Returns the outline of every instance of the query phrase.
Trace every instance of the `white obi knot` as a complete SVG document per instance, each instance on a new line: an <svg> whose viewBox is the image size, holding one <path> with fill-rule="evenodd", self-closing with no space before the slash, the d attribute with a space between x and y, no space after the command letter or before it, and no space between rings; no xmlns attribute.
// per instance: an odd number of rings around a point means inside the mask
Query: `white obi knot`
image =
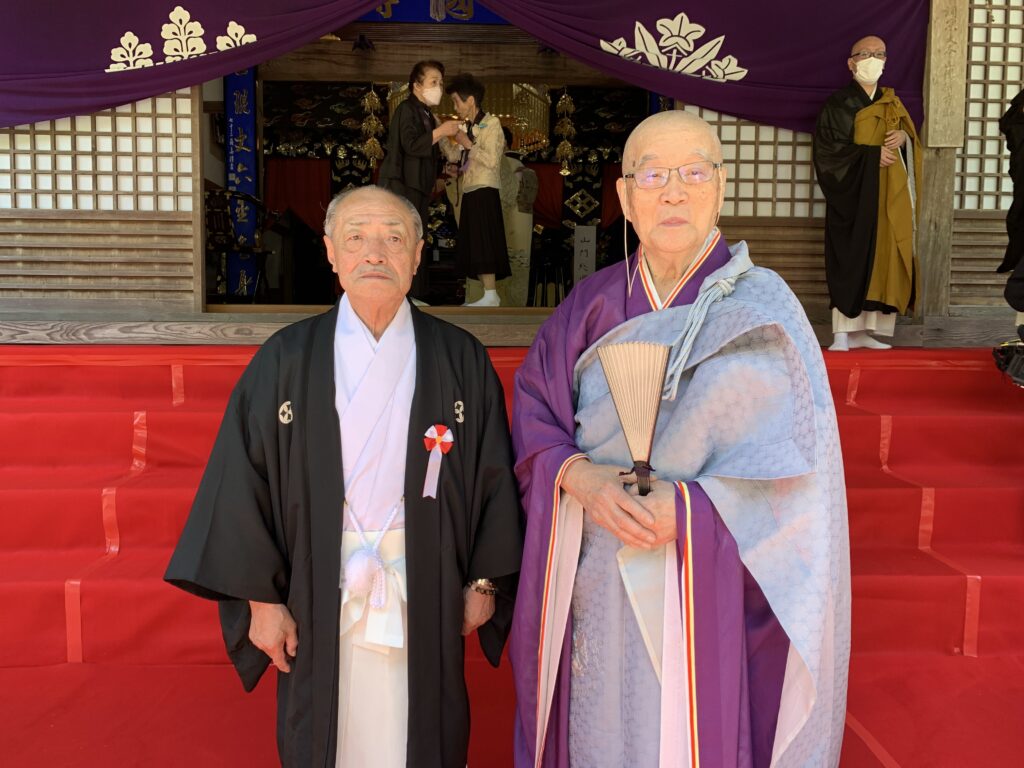
<svg viewBox="0 0 1024 768"><path fill-rule="evenodd" d="M404 632L403 609L407 599L405 549L405 530L400 529L384 532L373 549L365 548L363 539L358 532L344 530L342 538L341 560L344 565L341 576L341 610L340 635L354 630L360 635L353 639L358 644L387 654L389 648L403 648L405 639ZM376 532L367 532L370 537Z"/></svg>

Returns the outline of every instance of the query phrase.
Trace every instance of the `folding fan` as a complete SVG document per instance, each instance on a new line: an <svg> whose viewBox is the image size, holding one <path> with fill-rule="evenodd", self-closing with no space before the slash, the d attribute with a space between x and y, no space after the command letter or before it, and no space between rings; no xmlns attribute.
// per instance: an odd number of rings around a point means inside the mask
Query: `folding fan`
<svg viewBox="0 0 1024 768"><path fill-rule="evenodd" d="M650 476L653 469L649 463L657 418L660 407L670 348L666 345L644 342L625 342L599 347L598 353L614 404L633 462L632 472L636 474L639 493L644 496L650 492Z"/></svg>

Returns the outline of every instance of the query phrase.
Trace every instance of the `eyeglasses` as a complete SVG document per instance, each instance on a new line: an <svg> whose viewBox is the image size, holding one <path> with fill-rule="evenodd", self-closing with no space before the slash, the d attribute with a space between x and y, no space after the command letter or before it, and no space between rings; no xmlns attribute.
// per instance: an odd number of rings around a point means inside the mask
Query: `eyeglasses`
<svg viewBox="0 0 1024 768"><path fill-rule="evenodd" d="M722 167L722 162L700 161L683 165L676 168L652 167L639 169L631 173L624 174L624 178L628 179L632 178L639 189L655 189L665 187L668 183L673 171L677 171L683 183L689 185L695 185L705 183L713 177L714 171Z"/></svg>
<svg viewBox="0 0 1024 768"><path fill-rule="evenodd" d="M885 61L887 57L886 51L870 51L864 50L851 54L850 58L857 60L865 60L871 57Z"/></svg>

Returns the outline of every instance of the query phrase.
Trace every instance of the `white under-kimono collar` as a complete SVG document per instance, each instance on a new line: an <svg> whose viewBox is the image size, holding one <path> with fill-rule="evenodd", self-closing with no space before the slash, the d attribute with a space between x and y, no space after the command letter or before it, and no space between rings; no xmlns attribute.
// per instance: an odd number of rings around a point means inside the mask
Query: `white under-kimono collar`
<svg viewBox="0 0 1024 768"><path fill-rule="evenodd" d="M389 511L403 498L408 430L415 380L416 345L411 310L407 302L401 304L395 316L378 341L355 313L346 296L340 302L335 336L334 363L336 407L340 422L341 456L346 499L352 515L358 516L361 527L368 532L384 529ZM404 510L401 505L393 527L404 526ZM346 514L345 529L352 528Z"/></svg>
<svg viewBox="0 0 1024 768"><path fill-rule="evenodd" d="M408 303L403 301L391 322L378 341L353 309L347 295L343 295L339 303L339 310L335 336L335 361L336 385L339 396L339 414L343 413L341 397L343 392L345 405L353 397L379 348L383 345L414 337L411 311ZM343 359L344 365L339 364Z"/></svg>

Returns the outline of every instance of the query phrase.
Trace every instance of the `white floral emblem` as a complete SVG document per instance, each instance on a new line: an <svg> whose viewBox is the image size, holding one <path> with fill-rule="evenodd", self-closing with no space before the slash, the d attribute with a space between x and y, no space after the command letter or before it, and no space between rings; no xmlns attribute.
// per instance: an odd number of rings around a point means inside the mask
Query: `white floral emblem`
<svg viewBox="0 0 1024 768"><path fill-rule="evenodd" d="M217 36L216 40L217 50L222 51L241 46L242 45L255 42L257 37L253 34L246 34L244 27L232 20L228 25L225 36Z"/></svg>
<svg viewBox="0 0 1024 768"><path fill-rule="evenodd" d="M189 12L177 5L169 15L170 23L162 25L161 36L165 40L163 48L166 62L178 61L198 56L206 52L206 45L203 39L204 30L200 22L191 20Z"/></svg>
<svg viewBox="0 0 1024 768"><path fill-rule="evenodd" d="M208 49L204 39L205 31L199 20L193 20L189 12L178 4L168 15L170 23L162 24L161 37L164 41L163 45L164 61L153 62L153 47L148 43L143 43L133 31L126 31L120 39L120 47L111 48L111 63L104 71L115 72L176 62L214 53ZM217 51L225 51L256 42L258 36L246 32L246 28L232 19L228 24L225 35L217 35L216 40Z"/></svg>
<svg viewBox="0 0 1024 768"><path fill-rule="evenodd" d="M707 32L703 26L691 22L685 13L680 13L673 18L665 18L657 20L656 29L661 35L657 38L639 20L635 24L634 34L635 42L631 48L623 36L611 42L602 39L600 43L603 50L629 60L647 64L668 71L722 82L740 80L746 76L748 70L739 66L737 59L730 54L718 59L725 37L721 35L695 48L697 41Z"/></svg>
<svg viewBox="0 0 1024 768"><path fill-rule="evenodd" d="M152 46L148 43L140 43L139 39L132 31L127 31L120 39L121 47L111 49L111 64L105 71L109 72L153 66L152 55Z"/></svg>

